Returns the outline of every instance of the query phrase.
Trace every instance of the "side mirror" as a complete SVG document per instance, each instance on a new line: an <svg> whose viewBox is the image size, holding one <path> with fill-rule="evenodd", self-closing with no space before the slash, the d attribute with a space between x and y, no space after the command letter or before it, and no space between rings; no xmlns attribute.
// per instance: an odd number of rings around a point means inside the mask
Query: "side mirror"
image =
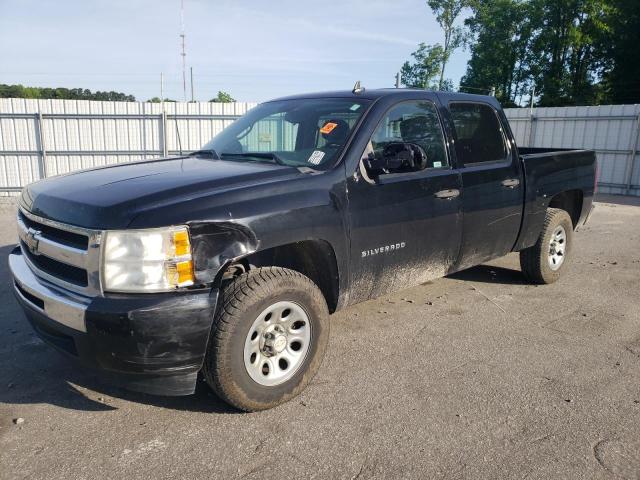
<svg viewBox="0 0 640 480"><path fill-rule="evenodd" d="M370 173L374 175L378 175L388 173L396 173L418 171L425 169L427 165L427 155L423 148L417 144L401 142L393 142L386 145L381 153L370 153L368 157L364 160L365 166Z"/></svg>

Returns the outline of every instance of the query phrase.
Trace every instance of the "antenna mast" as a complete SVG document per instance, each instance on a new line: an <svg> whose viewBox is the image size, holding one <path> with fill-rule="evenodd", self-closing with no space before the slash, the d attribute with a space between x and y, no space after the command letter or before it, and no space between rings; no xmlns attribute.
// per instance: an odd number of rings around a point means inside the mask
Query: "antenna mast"
<svg viewBox="0 0 640 480"><path fill-rule="evenodd" d="M187 98L186 87L186 61L185 38L185 34L184 11L184 0L181 0L180 21L181 19L181 35L180 33L181 42L182 69L183 93L183 99L186 103Z"/></svg>

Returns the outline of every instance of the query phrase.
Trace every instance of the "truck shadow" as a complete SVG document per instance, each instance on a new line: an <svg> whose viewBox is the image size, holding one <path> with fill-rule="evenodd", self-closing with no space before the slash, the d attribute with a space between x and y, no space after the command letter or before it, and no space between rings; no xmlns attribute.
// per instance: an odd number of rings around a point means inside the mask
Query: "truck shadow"
<svg viewBox="0 0 640 480"><path fill-rule="evenodd" d="M464 270L448 276L450 278L465 281L511 285L530 285L530 282L527 281L520 270L515 270L502 267L487 265L480 265L475 267Z"/></svg>
<svg viewBox="0 0 640 480"><path fill-rule="evenodd" d="M45 403L72 410L97 412L117 410L122 407L122 401L148 405L165 409L206 413L231 414L240 412L217 398L203 382L198 382L195 394L181 397L164 397L132 392L106 384L97 377L66 358L54 358L61 356L48 346L42 345L48 350L36 359L31 355L18 355L16 359L32 362L33 368L21 369L22 374L31 376L35 381L24 382L20 378L8 383L7 388L0 396L0 402L12 405ZM39 369L43 365L47 365L46 370Z"/></svg>
<svg viewBox="0 0 640 480"><path fill-rule="evenodd" d="M165 409L205 413L232 414L240 412L217 398L203 382L199 381L194 395L175 397L166 397L149 395L125 390L105 383L98 377L79 366L69 359L64 358L50 347L42 344L44 351L36 358L31 354L15 355L16 361L28 361L33 366L22 370L20 377L6 384L7 388L0 396L0 402L12 405L45 403L72 410L97 412L117 410L123 407L122 401L143 404ZM30 375L30 381L23 381L24 375ZM47 365L47 369L41 369L42 365Z"/></svg>
<svg viewBox="0 0 640 480"><path fill-rule="evenodd" d="M105 411L116 410L125 401L145 404L161 408L208 413L231 414L240 412L216 397L203 381L199 381L194 395L179 397L161 397L132 392L108 384L94 373L81 367L40 340L30 326L13 295L12 282L7 263L7 257L15 245L0 246L0 278L4 280L0 284L0 333L0 402L6 405L21 405L46 403L68 409L83 411Z"/></svg>

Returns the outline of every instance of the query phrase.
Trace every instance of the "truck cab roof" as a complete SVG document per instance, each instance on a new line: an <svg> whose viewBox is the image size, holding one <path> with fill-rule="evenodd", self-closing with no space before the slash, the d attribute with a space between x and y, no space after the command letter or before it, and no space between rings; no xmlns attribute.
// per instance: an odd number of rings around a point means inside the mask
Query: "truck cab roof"
<svg viewBox="0 0 640 480"><path fill-rule="evenodd" d="M457 100L464 101L480 101L498 104L495 98L490 96L455 92L436 91L412 88L382 88L380 89L365 89L363 92L355 93L351 90L343 90L306 93L276 98L264 103L287 100L329 98L347 98L377 100L383 98L396 98L401 101L404 98L415 98L416 94L436 94L441 98L451 101Z"/></svg>

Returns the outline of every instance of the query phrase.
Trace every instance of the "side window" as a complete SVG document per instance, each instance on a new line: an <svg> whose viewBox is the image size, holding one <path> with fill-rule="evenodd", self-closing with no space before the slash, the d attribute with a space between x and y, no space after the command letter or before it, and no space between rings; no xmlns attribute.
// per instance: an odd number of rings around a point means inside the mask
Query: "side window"
<svg viewBox="0 0 640 480"><path fill-rule="evenodd" d="M391 143L403 142L417 144L427 153L427 168L439 168L448 166L443 134L436 108L430 101L409 101L400 103L389 110L371 138L371 145L374 155L378 156L382 154L385 146Z"/></svg>
<svg viewBox="0 0 640 480"><path fill-rule="evenodd" d="M238 136L238 141L242 147L242 152L271 152L275 151L286 152L290 152L295 150L298 125L285 119L285 113L277 113L261 119L254 124L250 130L248 129Z"/></svg>
<svg viewBox="0 0 640 480"><path fill-rule="evenodd" d="M494 110L488 105L473 103L454 102L449 105L456 135L455 149L458 161L465 164L502 161L506 159L507 153L502 127Z"/></svg>

